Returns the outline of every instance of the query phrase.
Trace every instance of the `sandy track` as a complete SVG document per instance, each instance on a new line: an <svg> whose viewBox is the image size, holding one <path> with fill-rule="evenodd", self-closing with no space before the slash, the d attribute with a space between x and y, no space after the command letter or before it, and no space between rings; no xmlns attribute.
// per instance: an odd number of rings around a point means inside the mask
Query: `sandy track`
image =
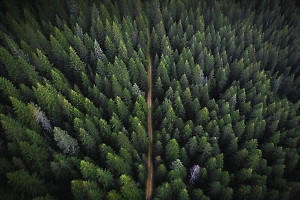
<svg viewBox="0 0 300 200"><path fill-rule="evenodd" d="M148 114L147 125L148 123L148 134L149 144L147 160L148 174L147 182L146 187L146 200L150 200L152 198L153 188L153 170L152 151L152 142L153 138L152 123L152 112L151 108L152 104L152 64L150 52L150 31L148 26L148 47L147 51L148 65L147 74L148 72L148 77L149 89L147 94Z"/></svg>

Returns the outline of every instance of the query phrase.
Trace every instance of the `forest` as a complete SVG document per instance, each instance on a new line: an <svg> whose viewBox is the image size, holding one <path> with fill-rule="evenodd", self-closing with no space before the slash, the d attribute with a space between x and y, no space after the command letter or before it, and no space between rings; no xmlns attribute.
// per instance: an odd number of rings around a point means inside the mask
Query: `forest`
<svg viewBox="0 0 300 200"><path fill-rule="evenodd" d="M66 199L151 200L231 200L258 200L262 199L279 200L299 199L300 193L300 19L299 1L271 0L151 0L85 0L17 1L3 0L0 9L0 200L61 200ZM149 125L153 132L150 140ZM149 160L154 171L149 170ZM148 94L152 103L150 108ZM149 124L149 116L153 121Z"/></svg>

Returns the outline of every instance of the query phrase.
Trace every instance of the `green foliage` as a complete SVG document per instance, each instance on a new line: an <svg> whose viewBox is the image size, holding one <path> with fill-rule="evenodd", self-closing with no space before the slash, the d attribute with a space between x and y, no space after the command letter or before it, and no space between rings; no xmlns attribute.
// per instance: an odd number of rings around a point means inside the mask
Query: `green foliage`
<svg viewBox="0 0 300 200"><path fill-rule="evenodd" d="M70 45L69 50L69 65L71 70L72 68L72 73L75 77L75 80L78 81L79 81L80 78L83 71L84 73L85 69L85 64L80 58L72 47Z"/></svg>
<svg viewBox="0 0 300 200"><path fill-rule="evenodd" d="M84 148L87 152L88 155L91 155L95 153L96 147L96 141L85 129L81 128L79 128L79 137L81 142L84 147Z"/></svg>
<svg viewBox="0 0 300 200"><path fill-rule="evenodd" d="M166 160L169 164L170 163L176 160L177 158L178 160L179 154L179 146L176 140L175 139L171 139L166 146Z"/></svg>
<svg viewBox="0 0 300 200"><path fill-rule="evenodd" d="M99 44L95 38L94 45L94 51L96 58L102 60L103 58L103 52Z"/></svg>
<svg viewBox="0 0 300 200"><path fill-rule="evenodd" d="M169 183L166 182L164 183L160 186L158 186L155 193L158 199L162 199L166 200L171 199L172 195L171 185L170 187Z"/></svg>
<svg viewBox="0 0 300 200"><path fill-rule="evenodd" d="M77 139L72 138L67 132L63 130L58 127L54 127L54 132L53 137L54 135L54 139L57 143L57 146L62 150L64 154L75 155L77 154L79 149L78 144L76 140Z"/></svg>
<svg viewBox="0 0 300 200"><path fill-rule="evenodd" d="M46 85L41 85L39 84L38 83L36 88L33 88L34 94L37 100L39 106L44 110L53 118L59 119L60 108L59 105L57 98L58 98L58 94L56 90L53 87L53 86L47 83Z"/></svg>
<svg viewBox="0 0 300 200"><path fill-rule="evenodd" d="M62 154L55 154L54 157L53 161L51 161L50 165L51 169L57 180L69 180L73 178L74 177L78 177L78 173L79 174L77 170L78 167L80 162L78 158L74 157L67 157L66 155Z"/></svg>
<svg viewBox="0 0 300 200"><path fill-rule="evenodd" d="M49 153L46 149L35 144L31 144L26 142L20 142L19 145L22 157L24 158L26 163L30 166L33 171L39 171L41 175L42 174L46 173L48 167L44 167L48 165L47 161L49 157Z"/></svg>
<svg viewBox="0 0 300 200"><path fill-rule="evenodd" d="M20 98L20 93L10 80L7 79L3 77L0 77L0 85L3 96L3 98L7 97L7 96L11 97Z"/></svg>
<svg viewBox="0 0 300 200"><path fill-rule="evenodd" d="M4 130L4 132L8 141L14 141L18 145L19 142L26 140L26 135L23 133L25 132L24 128L21 124L21 123L11 117L10 117L3 114L0 115L2 127Z"/></svg>
<svg viewBox="0 0 300 200"><path fill-rule="evenodd" d="M120 195L122 194L120 194L115 190L111 190L111 192L110 190L106 196L107 199L112 200L121 200L124 198Z"/></svg>
<svg viewBox="0 0 300 200"><path fill-rule="evenodd" d="M136 185L129 176L123 174L123 175L120 176L120 180L121 190L120 189L123 198L126 199L135 199L137 200L143 198L143 194L140 189L138 189Z"/></svg>
<svg viewBox="0 0 300 200"><path fill-rule="evenodd" d="M72 180L71 183L71 190L74 197L74 199L79 199L77 200L84 198L92 199L96 199L103 198L104 195L100 188L99 189L96 183L97 182L92 181L74 180Z"/></svg>
<svg viewBox="0 0 300 200"><path fill-rule="evenodd" d="M141 121L136 117L135 116L132 120L131 125L132 123L132 131L131 137L132 143L135 149L136 149L140 152L142 152L146 153L148 145L147 133L143 126L142 125Z"/></svg>
<svg viewBox="0 0 300 200"><path fill-rule="evenodd" d="M111 187L113 182L113 176L110 171L104 170L87 161L82 160L80 163L80 169L84 179L88 180L92 180L96 181L102 185L106 189Z"/></svg>
<svg viewBox="0 0 300 200"><path fill-rule="evenodd" d="M75 0L40 1L34 4L24 3L14 3L6 0L1 4L0 19L0 161L0 199L61 199L67 197L77 199L144 199L146 193L148 169L147 165L148 155L153 157L154 180L152 199L296 199L299 195L300 174L299 169L300 92L299 65L300 60L299 41L299 3L295 1L267 0L259 3L244 1L209 1L183 0L143 1L137 0L115 1L89 1ZM152 110L153 138L148 134L148 108Z"/></svg>
<svg viewBox="0 0 300 200"><path fill-rule="evenodd" d="M106 157L107 161L107 166L118 176L122 174L125 174L130 175L131 173L131 165L130 167L129 163L125 162L125 160L119 156L115 154L113 154L109 152Z"/></svg>
<svg viewBox="0 0 300 200"><path fill-rule="evenodd" d="M8 184L12 187L14 191L20 194L22 194L32 198L37 196L38 195L44 195L46 191L46 188L44 184L44 181L39 179L37 173L35 173L31 175L27 172L23 170L17 170L19 171L11 172L7 173Z"/></svg>
<svg viewBox="0 0 300 200"><path fill-rule="evenodd" d="M67 50L63 48L59 41L52 35L50 35L50 42L52 49L52 59L55 59L55 62L59 64L60 65L66 65L68 61L68 53L66 52ZM68 72L70 71L65 71Z"/></svg>
<svg viewBox="0 0 300 200"><path fill-rule="evenodd" d="M179 171L180 175L181 175L182 179L184 179L186 175L186 169L182 163L178 158L177 160L173 161L170 167L170 168L174 170Z"/></svg>

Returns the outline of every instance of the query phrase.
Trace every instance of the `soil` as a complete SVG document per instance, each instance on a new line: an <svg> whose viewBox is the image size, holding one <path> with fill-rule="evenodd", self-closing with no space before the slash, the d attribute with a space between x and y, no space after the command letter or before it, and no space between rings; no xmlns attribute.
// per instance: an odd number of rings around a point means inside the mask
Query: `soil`
<svg viewBox="0 0 300 200"><path fill-rule="evenodd" d="M148 114L147 124L148 126L148 134L149 144L147 160L148 174L147 182L146 187L146 200L150 200L152 196L153 190L153 168L152 149L153 132L152 129L152 112L151 108L152 104L152 62L150 52L150 31L148 27L148 45L147 54L148 62L148 67L147 71L148 75L149 89L147 94Z"/></svg>

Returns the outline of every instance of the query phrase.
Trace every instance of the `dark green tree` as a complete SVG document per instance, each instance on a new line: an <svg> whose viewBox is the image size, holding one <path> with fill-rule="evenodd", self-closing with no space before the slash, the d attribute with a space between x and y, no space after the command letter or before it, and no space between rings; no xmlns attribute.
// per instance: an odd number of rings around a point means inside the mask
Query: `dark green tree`
<svg viewBox="0 0 300 200"><path fill-rule="evenodd" d="M33 173L31 176L27 171L22 170L18 170L13 172L7 173L7 177L8 183L11 187L13 187L14 192L19 193L17 194L28 196L26 197L32 198L36 197L39 195L45 195L46 191L46 186L44 185L44 181L39 179L37 173Z"/></svg>

